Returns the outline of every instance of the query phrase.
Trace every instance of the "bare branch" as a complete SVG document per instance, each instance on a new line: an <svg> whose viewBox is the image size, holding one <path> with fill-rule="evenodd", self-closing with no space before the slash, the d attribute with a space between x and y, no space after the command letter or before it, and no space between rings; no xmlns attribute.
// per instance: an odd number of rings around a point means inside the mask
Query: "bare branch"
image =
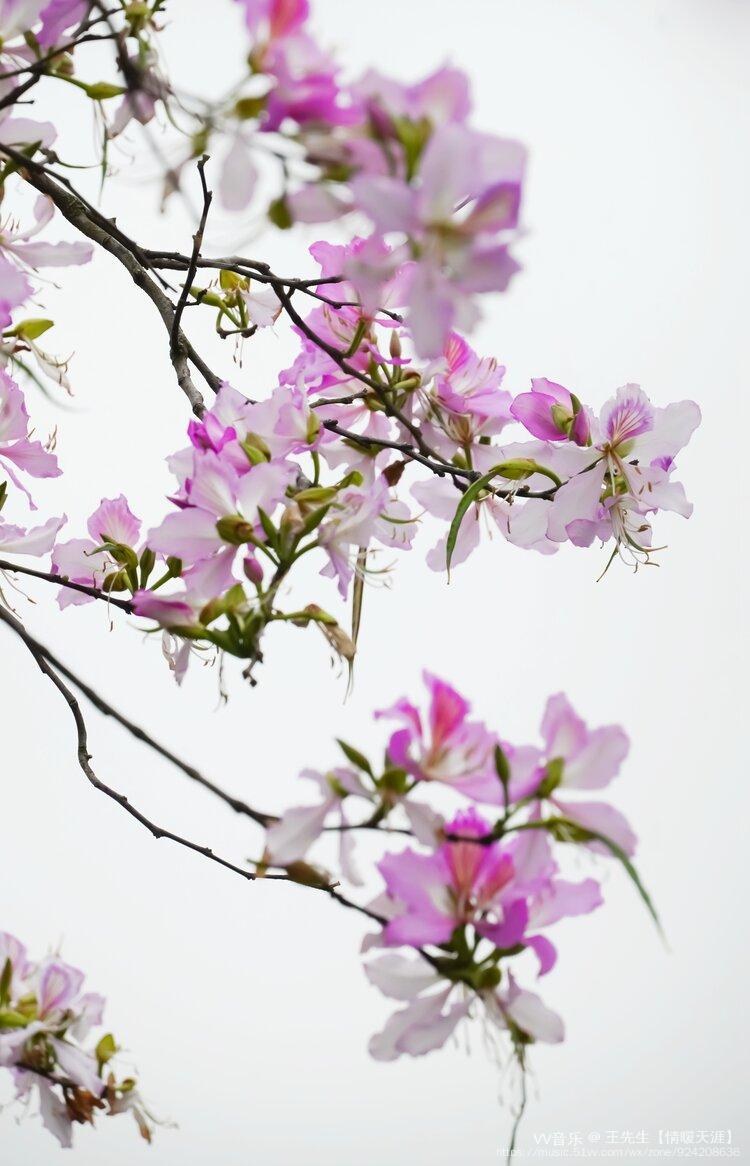
<svg viewBox="0 0 750 1166"><path fill-rule="evenodd" d="M75 724L77 737L77 756L79 765L90 784L98 791L111 799L150 832L155 839L165 838L206 858L232 871L248 881L253 881L260 877L255 871L243 868L217 854L209 847L200 845L157 824L130 803L129 799L99 779L91 766L86 725L77 699L61 678L47 649L29 633L20 622L0 607L0 620L10 627L23 642L41 670L59 691L69 708ZM288 875L276 873L266 873L262 877L275 880L291 881Z"/></svg>
<svg viewBox="0 0 750 1166"><path fill-rule="evenodd" d="M111 222L89 208L76 192L71 191L43 166L26 158L24 154L4 144L0 144L0 151L19 164L22 176L36 189L51 198L64 217L82 234L115 257L129 273L134 281L151 299L171 336L175 318L175 309L169 298L149 274L146 261L139 249ZM178 325L177 342L170 346L170 356L179 385L190 402L193 411L199 418L205 411L205 404L191 377L188 360L195 360L196 354ZM197 366L204 376L208 373L210 386L217 391L221 381L201 363Z"/></svg>
<svg viewBox="0 0 750 1166"><path fill-rule="evenodd" d="M92 598L105 601L109 605L129 613L133 612L132 604L128 601L116 598L110 593L89 585L77 583L64 576L38 570L4 560L0 560L0 571L6 571L19 573L79 592Z"/></svg>
<svg viewBox="0 0 750 1166"><path fill-rule="evenodd" d="M195 277L208 216L213 196L207 185L205 175L205 166L209 158L205 154L198 163L198 170L200 178L203 196L203 204L201 216L198 228L193 238L193 248L184 283L175 311L170 336L170 357L174 360L179 348L180 326L181 319L190 294L190 290Z"/></svg>

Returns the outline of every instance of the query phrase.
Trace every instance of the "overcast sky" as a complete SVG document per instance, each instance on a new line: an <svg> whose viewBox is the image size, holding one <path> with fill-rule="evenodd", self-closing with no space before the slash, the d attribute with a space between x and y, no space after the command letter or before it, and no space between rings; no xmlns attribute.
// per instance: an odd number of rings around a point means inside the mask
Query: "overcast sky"
<svg viewBox="0 0 750 1166"><path fill-rule="evenodd" d="M476 345L508 366L506 386L517 393L536 375L559 380L596 408L621 384L636 380L659 405L688 396L701 402L705 422L678 467L696 514L658 519L661 567L632 574L619 563L597 584L604 553L568 548L547 560L494 540L446 585L417 552L400 560L390 589L368 589L355 690L349 701L321 637L290 628L270 636L259 688L247 689L229 661L229 706L217 709L216 671L195 668L182 691L175 688L157 647L97 605L58 615L47 588L26 589L39 603L16 602L29 626L118 706L237 794L273 811L293 799L297 771L334 762L334 735L376 751L384 740L370 713L405 693L416 695L425 665L465 690L479 714L511 740L532 740L548 693L564 689L591 723L621 721L633 739L632 752L612 796L640 833L639 866L665 921L665 947L625 878L608 865L605 909L560 927L560 960L541 992L566 1020L566 1044L532 1050L533 1088L521 1145L556 1130L605 1137L608 1130L698 1130L732 1130L735 1145L750 1147L745 1093L747 748L745 602L748 205L748 6L739 0L379 0L379 4L318 0L317 29L356 70L372 64L412 80L448 59L465 68L474 82L477 126L523 139L530 149L521 274L508 295L490 305ZM385 1166L495 1162L506 1143L511 1082L488 1061L479 1041L387 1067L370 1061L365 1047L390 1006L365 980L358 951L366 926L313 891L280 885L251 885L150 835L87 786L76 765L73 727L62 703L17 640L2 632L2 925L38 952L62 938L63 952L109 1000L108 1024L131 1052L154 1112L179 1124L146 1149L126 1118L77 1132L75 1155L84 1164ZM158 519L169 484L163 456L181 446L188 412L174 382L161 323L124 274L107 259L65 277L66 293L47 297L60 350L74 348L75 411L58 411L29 394L40 430L57 423L64 478L38 491L46 512L67 511L71 538L100 499L124 491L148 523ZM156 819L240 860L257 852L258 834L91 710L91 746L98 772ZM231 3L173 0L167 54L181 80L216 91L232 76L242 49ZM193 225L177 202L162 220L142 162L111 185L104 205L140 240L186 248ZM189 318L214 364L251 396L269 391L292 348L285 326L247 347L241 370L192 312ZM16 1126L5 1114L0 1131L3 1163L49 1166L60 1152L36 1121ZM306 266L298 238L247 239L242 245L295 274ZM74 96L65 97L66 131L90 158L91 137ZM311 574L309 599L336 606L331 587ZM238 226L224 223L208 241L223 246Z"/></svg>

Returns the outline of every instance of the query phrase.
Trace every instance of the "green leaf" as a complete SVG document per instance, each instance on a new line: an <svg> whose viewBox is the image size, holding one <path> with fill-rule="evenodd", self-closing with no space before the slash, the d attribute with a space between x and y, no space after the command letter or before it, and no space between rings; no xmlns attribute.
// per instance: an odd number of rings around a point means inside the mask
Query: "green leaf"
<svg viewBox="0 0 750 1166"><path fill-rule="evenodd" d="M320 524L330 508L328 504L318 508L313 511L305 518L300 537L303 538L314 530Z"/></svg>
<svg viewBox="0 0 750 1166"><path fill-rule="evenodd" d="M364 578L367 561L367 547L359 547L358 551L353 591L352 624L352 639L356 647L358 642L361 620L364 592Z"/></svg>
<svg viewBox="0 0 750 1166"><path fill-rule="evenodd" d="M498 472L497 467L493 467L489 472L473 482L462 495L448 533L446 549L446 564L449 574L453 554L460 529L463 519L472 504L483 490L489 485Z"/></svg>
<svg viewBox="0 0 750 1166"><path fill-rule="evenodd" d="M261 507L258 507L258 515L261 525L271 547L276 550L278 544L278 533L269 516Z"/></svg>
<svg viewBox="0 0 750 1166"><path fill-rule="evenodd" d="M622 848L606 835L563 817L557 817L534 822L529 822L509 829L508 832L529 829L546 829L559 841L565 843L582 843L596 841L605 846L615 858L619 860L634 885L653 920L661 936L664 937L663 929L652 900L631 860Z"/></svg>
<svg viewBox="0 0 750 1166"><path fill-rule="evenodd" d="M343 740L337 738L337 743L348 760L357 768L365 772L373 777L372 769L369 761L363 754Z"/></svg>
<svg viewBox="0 0 750 1166"><path fill-rule="evenodd" d="M609 837L597 831L581 827L577 827L582 832L584 841L597 841L604 845L620 862L634 885L660 933L664 937L663 928L650 895L646 889L635 866L627 854Z"/></svg>

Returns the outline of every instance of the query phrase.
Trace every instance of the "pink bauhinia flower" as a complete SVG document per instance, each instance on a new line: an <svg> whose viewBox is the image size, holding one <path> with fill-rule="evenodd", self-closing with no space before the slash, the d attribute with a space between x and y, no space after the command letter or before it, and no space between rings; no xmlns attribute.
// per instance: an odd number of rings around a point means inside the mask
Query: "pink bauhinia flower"
<svg viewBox="0 0 750 1166"><path fill-rule="evenodd" d="M50 0L43 9L41 13L42 26L37 34L37 39L40 45L48 49L60 43L62 35L70 30L84 19L88 12L90 6L88 0Z"/></svg>
<svg viewBox="0 0 750 1166"><path fill-rule="evenodd" d="M35 236L51 221L54 213L54 203L44 195L39 195L33 207L34 224L24 230L10 216L0 223L0 247L4 253L20 264L23 269L36 269L40 267L58 267L86 264L92 259L93 245L80 241L50 243L36 240Z"/></svg>
<svg viewBox="0 0 750 1166"><path fill-rule="evenodd" d="M3 998L0 1002L0 1066L11 1070L17 1099L26 1103L37 1093L42 1122L64 1148L72 1145L73 1122L93 1121L93 1111L113 1114L131 1110L143 1136L151 1140L151 1126L132 1079L118 1083L109 1063L118 1050L111 1033L88 1049L84 1044L94 1028L102 1023L105 1000L97 993L83 991L84 974L54 954L36 964L28 960L25 947L11 935L0 932L0 973L3 985Z"/></svg>
<svg viewBox="0 0 750 1166"><path fill-rule="evenodd" d="M49 553L53 548L58 533L67 520L67 516L50 518L40 526L28 529L6 522L0 517L0 551L4 554L21 554L39 557Z"/></svg>
<svg viewBox="0 0 750 1166"><path fill-rule="evenodd" d="M0 369L0 468L6 472L11 480L27 497L32 509L36 508L26 488L18 479L16 471L20 470L36 478L58 477L61 473L56 456L45 449L39 441L32 440L29 428L29 417L25 404L24 394L7 373Z"/></svg>
<svg viewBox="0 0 750 1166"><path fill-rule="evenodd" d="M43 9L49 4L49 0L0 0L0 41L5 42L30 30L38 20Z"/></svg>
<svg viewBox="0 0 750 1166"><path fill-rule="evenodd" d="M547 847L522 839L510 843L488 842L490 827L472 808L457 815L446 827L447 836L458 835L462 841L446 841L431 854L420 854L410 850L385 856L378 865L385 882L389 898L396 903L398 913L385 924L383 938L386 945L442 945L448 943L456 928L468 926L499 949L513 949L519 944L537 949L543 973L549 970L555 959L554 949L546 938L529 934L529 929L548 925L567 915L587 914L602 902L598 884L591 878L575 885L552 877L556 868Z"/></svg>
<svg viewBox="0 0 750 1166"><path fill-rule="evenodd" d="M470 705L457 691L444 681L425 671L422 676L429 693L429 707L424 718L416 706L405 699L398 700L393 706L375 713L377 718L394 719L403 726L392 734L388 744L388 755L393 764L404 769L418 781L438 781L451 786L471 797L499 794L500 790L492 759L496 738L483 723L469 719Z"/></svg>
<svg viewBox="0 0 750 1166"><path fill-rule="evenodd" d="M344 806L346 799L354 795L371 805L373 798L372 791L366 787L358 774L349 767L337 767L324 773L309 769L303 770L300 776L317 783L322 800L312 805L290 807L267 831L266 846L271 863L284 866L305 858L310 848L322 833L330 817L335 816L343 829L338 829L339 863L343 876L354 885L361 885L362 880L353 862L353 842Z"/></svg>
<svg viewBox="0 0 750 1166"><path fill-rule="evenodd" d="M304 24L309 16L309 0L237 0L244 9L247 28L252 34L264 40L276 40L297 32Z"/></svg>
<svg viewBox="0 0 750 1166"><path fill-rule="evenodd" d="M590 422L586 411L575 396L564 387L546 378L532 378L532 392L517 395L510 406L511 415L523 424L527 430L535 436L547 441L572 441L581 447L591 444Z"/></svg>
<svg viewBox="0 0 750 1166"><path fill-rule="evenodd" d="M111 547L120 546L136 551L140 538L141 522L132 512L124 494L115 498L102 500L87 522L89 538L77 538L56 544L52 558L53 572L76 583L101 588L108 576L120 571L122 565L112 556ZM93 602L95 598L62 586L57 598L60 608Z"/></svg>
<svg viewBox="0 0 750 1166"><path fill-rule="evenodd" d="M605 405L598 421L592 428L594 449L580 449L580 470L556 492L549 514L548 537L555 542L569 540L580 546L589 546L595 537L616 539L616 551L630 552L635 561L649 561L650 527L645 516L660 509L672 510L688 518L692 511L681 484L671 480L673 458L687 443L700 421L700 410L693 401L684 401L661 408L654 407L638 385L625 385Z"/></svg>
<svg viewBox="0 0 750 1166"><path fill-rule="evenodd" d="M166 556L175 556L187 564L193 564L214 554L227 545L240 545L235 540L247 541L259 524L258 508L270 513L282 498L295 471L292 464L284 462L260 462L241 476L223 455L208 451L195 457L186 501L180 503L181 508L167 516L160 525L149 531L146 541L151 549ZM220 534L219 527L226 518L228 524Z"/></svg>
<svg viewBox="0 0 750 1166"><path fill-rule="evenodd" d="M507 987L481 989L473 995L462 984L447 982L420 956L408 957L395 952L387 952L370 961L365 967L368 978L384 995L405 1003L405 1007L390 1017L382 1032L374 1035L369 1044L369 1052L375 1060L392 1061L402 1055L421 1056L442 1047L462 1021L477 1011L490 1026L502 1032L512 1029L521 1033L526 1040L544 1043L558 1043L564 1039L563 1021L543 1003L539 996L518 986L512 973L508 973Z"/></svg>
<svg viewBox="0 0 750 1166"><path fill-rule="evenodd" d="M423 375L423 384L433 377L432 389L424 395L426 419L431 431L435 433L435 444L450 458L459 446L465 450L480 437L499 434L512 419L510 409L512 399L510 394L500 388L506 369L493 358L479 358L464 338L453 332L446 341L442 357L428 368Z"/></svg>
<svg viewBox="0 0 750 1166"><path fill-rule="evenodd" d="M454 122L434 130L419 164L419 182L412 185L398 177L362 174L351 182L356 205L371 218L378 233L405 235L419 255L411 269L405 298L408 322L418 354L430 358L438 357L452 327L469 327L477 318L471 297L475 292L504 291L518 266L507 251L510 234L517 226L526 151L519 143L478 133Z"/></svg>
<svg viewBox="0 0 750 1166"><path fill-rule="evenodd" d="M352 86L353 93L365 106L369 117L385 132L392 133L395 120L403 118L415 123L424 118L437 125L450 122L463 123L471 111L470 82L465 72L450 66L444 66L414 84L404 84L373 69L367 70L360 80Z"/></svg>
<svg viewBox="0 0 750 1166"><path fill-rule="evenodd" d="M355 571L354 559L359 549L366 549L373 540L394 549L406 549L410 547L415 528L406 505L390 498L387 482L382 476L370 485L354 486L340 491L318 530L318 544L328 557L328 562L320 573L337 580L340 594L345 598Z"/></svg>
<svg viewBox="0 0 750 1166"><path fill-rule="evenodd" d="M0 253L0 329L4 329L10 324L12 311L23 303L31 296L33 289L25 274L12 264Z"/></svg>
<svg viewBox="0 0 750 1166"><path fill-rule="evenodd" d="M133 594L133 608L136 614L153 621L163 628L162 650L177 683L181 685L186 675L193 649L190 639L182 637L186 631L199 625L202 612L211 601L220 601L237 583L233 570L236 557L236 547L226 546L210 557L200 561L182 573L177 590L166 591L141 588Z"/></svg>
<svg viewBox="0 0 750 1166"><path fill-rule="evenodd" d="M617 809L605 802L569 800L566 793L603 789L615 778L629 751L629 739L620 725L608 725L591 730L575 711L565 695L560 693L549 698L542 721L541 730L544 743L536 769L530 773L523 787L515 791L518 797L528 796L546 798L558 813L586 828L603 834L629 855L634 854L637 839L627 820ZM592 848L603 854L611 853L603 843L592 842Z"/></svg>

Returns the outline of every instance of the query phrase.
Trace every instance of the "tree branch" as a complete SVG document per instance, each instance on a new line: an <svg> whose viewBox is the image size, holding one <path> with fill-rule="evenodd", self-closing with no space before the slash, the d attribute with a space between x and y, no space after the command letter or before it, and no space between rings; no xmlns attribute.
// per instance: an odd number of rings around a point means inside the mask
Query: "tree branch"
<svg viewBox="0 0 750 1166"><path fill-rule="evenodd" d="M198 167L203 196L203 206L198 228L193 238L193 248L185 279L175 311L170 334L170 356L173 361L179 349L180 324L182 316L190 294L190 290L195 276L207 220L213 196L207 185L205 175L205 166L208 160L208 155L204 155L198 163Z"/></svg>
<svg viewBox="0 0 750 1166"><path fill-rule="evenodd" d="M238 813L246 815L261 825L266 826L276 820L275 816L255 809L240 799L226 792L191 765L155 740L147 731L120 712L58 658L47 648L28 634L20 622L5 614L0 606L0 616L25 642L30 650L43 656L54 669L63 676L88 699L95 708L104 715L113 719L134 737L175 766L193 781L212 793Z"/></svg>
<svg viewBox="0 0 750 1166"><path fill-rule="evenodd" d="M19 573L57 585L106 602L110 605L129 613L133 612L132 604L128 601L115 598L112 594L95 587L84 584L77 583L64 576L38 570L0 559L0 571L6 571Z"/></svg>
<svg viewBox="0 0 750 1166"><path fill-rule="evenodd" d="M10 627L24 643L43 674L47 676L60 693L68 706L76 726L78 763L88 781L95 789L111 799L150 832L156 840L165 838L184 848L189 849L239 875L247 881L253 881L260 877L255 871L245 869L218 855L209 847L200 845L157 824L130 803L129 799L99 779L91 766L86 725L77 699L61 678L52 662L53 658L46 648L29 633L20 622L0 607L0 620ZM261 876L275 880L292 881L287 874L272 873Z"/></svg>
<svg viewBox="0 0 750 1166"><path fill-rule="evenodd" d="M175 320L175 309L169 298L149 274L147 261L138 247L111 222L92 210L78 194L62 184L57 175L52 174L43 166L8 145L0 144L0 151L19 165L21 174L33 187L50 198L66 219L81 233L116 258L129 273L134 282L153 302L171 338ZM170 356L180 388L187 397L196 416L201 417L205 411L205 404L191 377L188 361L192 359L212 388L217 392L221 382L198 357L179 326L178 322L176 341L170 348Z"/></svg>

